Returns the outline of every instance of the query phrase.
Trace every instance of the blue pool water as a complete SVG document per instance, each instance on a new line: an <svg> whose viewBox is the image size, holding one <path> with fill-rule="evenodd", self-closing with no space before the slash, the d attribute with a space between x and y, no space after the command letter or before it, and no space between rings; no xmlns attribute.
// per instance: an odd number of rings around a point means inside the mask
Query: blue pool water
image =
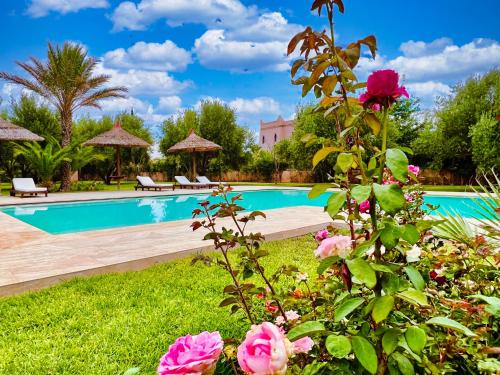
<svg viewBox="0 0 500 375"><path fill-rule="evenodd" d="M42 230L52 234L60 234L155 223L185 219L191 218L192 210L197 207L199 202L213 198L206 194L190 194L192 195L156 196L140 198L49 204L35 204L7 207L0 210L5 213ZM330 194L326 193L315 199L308 199L308 190L263 190L243 192L241 205L249 210L261 210L305 205L312 206L324 206ZM442 213L444 209L455 209L465 217L474 217L473 199L468 197L453 197L425 195L425 203L441 206L437 211Z"/></svg>

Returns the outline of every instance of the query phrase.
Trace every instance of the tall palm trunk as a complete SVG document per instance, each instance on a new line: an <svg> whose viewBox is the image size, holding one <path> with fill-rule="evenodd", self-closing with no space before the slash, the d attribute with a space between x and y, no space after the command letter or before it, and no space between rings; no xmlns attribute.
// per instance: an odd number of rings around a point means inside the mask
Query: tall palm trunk
<svg viewBox="0 0 500 375"><path fill-rule="evenodd" d="M63 148L71 145L72 125L72 112L67 113L61 113L62 143L61 143ZM62 166L61 186L61 190L66 192L70 190L71 180L71 162L67 161L63 161Z"/></svg>

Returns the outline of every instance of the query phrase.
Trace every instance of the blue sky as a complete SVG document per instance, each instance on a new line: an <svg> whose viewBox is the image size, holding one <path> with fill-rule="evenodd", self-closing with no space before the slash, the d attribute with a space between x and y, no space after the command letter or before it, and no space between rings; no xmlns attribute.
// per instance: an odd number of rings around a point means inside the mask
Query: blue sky
<svg viewBox="0 0 500 375"><path fill-rule="evenodd" d="M308 24L323 29L327 20L309 12L310 0L132 0L2 0L0 4L1 43L0 56L0 70L19 72L14 62L27 60L29 56L44 57L47 42L62 43L67 40L84 44L91 55L102 59L98 70L112 75L112 83L129 87L129 99L106 101L102 113L115 113L132 108L154 129L159 129L162 120L184 108L196 106L202 98L218 98L235 108L240 123L257 130L260 118L267 121L281 115L291 118L297 105L313 99L301 99L298 89L290 84L289 61L284 54L289 38ZM484 72L500 64L500 30L499 26L500 0L478 0L474 2L462 0L387 0L383 2L360 0L345 0L346 14L336 18L338 43L346 43L373 33L378 38L379 54L376 60L362 59L357 74L364 79L371 70L390 67L400 72L410 94L421 98L424 107L430 108L436 95L448 95L452 85L472 74ZM5 103L19 91L0 81L0 93Z"/></svg>

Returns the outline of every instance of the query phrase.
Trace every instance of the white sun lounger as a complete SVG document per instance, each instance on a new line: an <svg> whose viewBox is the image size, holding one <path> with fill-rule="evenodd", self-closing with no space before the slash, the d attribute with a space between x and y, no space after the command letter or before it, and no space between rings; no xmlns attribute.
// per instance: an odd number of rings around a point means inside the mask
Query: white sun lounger
<svg viewBox="0 0 500 375"><path fill-rule="evenodd" d="M11 193L12 197L19 193L23 197L26 195L34 196L32 195L44 194L47 198L48 194L48 189L45 187L36 187L33 178L13 178L12 182L13 186Z"/></svg>
<svg viewBox="0 0 500 375"><path fill-rule="evenodd" d="M199 183L202 183L207 185L210 187L217 187L221 185L221 184L224 186L228 186L230 185L226 182L213 182L205 176L197 176L196 178Z"/></svg>
<svg viewBox="0 0 500 375"><path fill-rule="evenodd" d="M160 184L156 183L148 176L136 176L137 181L137 185L133 188L137 191L139 189L145 190L150 190L152 189L156 191L158 190L160 191L164 189L167 189L172 188L173 191L175 188L174 184Z"/></svg>
<svg viewBox="0 0 500 375"><path fill-rule="evenodd" d="M180 188L208 188L208 185L203 183L195 182L191 182L184 176L174 176L175 179Z"/></svg>

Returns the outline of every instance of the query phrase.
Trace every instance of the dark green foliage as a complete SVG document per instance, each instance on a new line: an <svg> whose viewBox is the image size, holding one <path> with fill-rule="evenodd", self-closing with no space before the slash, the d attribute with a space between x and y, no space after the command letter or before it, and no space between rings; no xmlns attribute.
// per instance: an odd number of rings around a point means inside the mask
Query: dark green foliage
<svg viewBox="0 0 500 375"><path fill-rule="evenodd" d="M480 123L483 116L493 119L498 115L500 96L500 70L495 69L482 76L475 76L469 79L465 83L455 86L453 95L449 98L442 99L433 124L427 124L418 137L412 144L417 159L422 161L427 166L437 169L447 169L455 171L462 175L468 176L474 173L474 169L497 163L494 159L487 163L485 158L490 156L485 151L498 149L498 124L496 128L494 124ZM475 142L471 141L474 134Z"/></svg>
<svg viewBox="0 0 500 375"><path fill-rule="evenodd" d="M181 116L168 118L163 124L163 137L160 143L160 150L166 156L165 163L169 176L180 173L184 174L190 169L191 155L172 155L167 152L168 148L187 137L191 129L195 130L197 135L221 145L223 150L213 153L203 153L198 159L198 170L200 174L208 174L216 176L223 171L231 169L238 170L244 165L248 157L247 152L248 148L253 142L253 137L248 130L238 125L234 110L225 104L215 100L207 100L202 102L199 112L193 109L186 110Z"/></svg>
<svg viewBox="0 0 500 375"><path fill-rule="evenodd" d="M98 120L87 117L81 119L74 124L73 147L75 147L99 134L111 129L116 121L119 120L124 130L152 144L153 140L150 131L146 128L142 119L138 116L126 113L122 113L115 119L109 116L105 116ZM110 147L94 147L94 153L101 155L82 168L82 176L88 176L92 178L99 176L106 183L110 183L110 176L114 174L115 166L115 149ZM148 150L139 148L121 148L122 172L136 174L147 169L150 159Z"/></svg>
<svg viewBox="0 0 500 375"><path fill-rule="evenodd" d="M490 169L499 170L500 168L500 126L499 121L487 115L483 115L480 119L470 130L469 134L471 138L472 148L472 157L477 169L485 171Z"/></svg>
<svg viewBox="0 0 500 375"><path fill-rule="evenodd" d="M17 100L12 100L10 108L10 115L6 112L3 117L15 124L25 128L43 137L47 140L53 140L60 141L61 135L60 125L56 116L46 104L38 104L33 97L23 95ZM26 176L31 172L29 167L22 156L14 157L15 142L1 142L0 147L0 174L3 174L10 179L16 176Z"/></svg>

